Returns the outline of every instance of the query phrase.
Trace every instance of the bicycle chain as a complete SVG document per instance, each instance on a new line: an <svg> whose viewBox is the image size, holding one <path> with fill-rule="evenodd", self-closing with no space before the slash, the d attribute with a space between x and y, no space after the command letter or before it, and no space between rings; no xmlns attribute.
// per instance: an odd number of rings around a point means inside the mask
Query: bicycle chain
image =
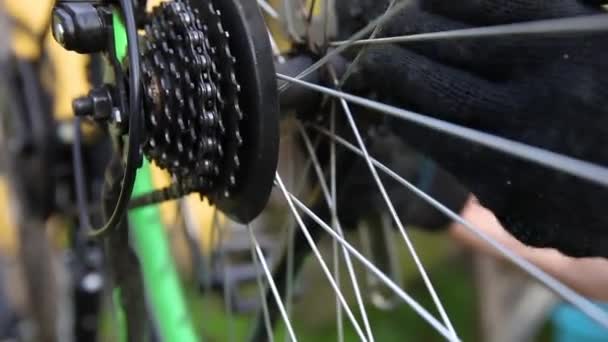
<svg viewBox="0 0 608 342"><path fill-rule="evenodd" d="M244 115L239 105L239 99L241 88L235 73L236 58L232 55L229 43L230 35L224 28L222 24L222 15L219 10L215 10L211 2L207 6L203 6L203 10L201 14L208 26L209 35L211 42L212 59L220 62L211 66L220 70L213 74L219 78L213 80L220 85L221 90L219 98L220 110L224 119L226 128L224 146L227 158L223 159L221 181L225 190L220 195L226 197L230 197L230 191L236 188L238 171L239 171L241 163L239 151L243 144L243 138L241 132L241 126L244 119Z"/></svg>
<svg viewBox="0 0 608 342"><path fill-rule="evenodd" d="M240 165L239 150L243 143L240 131L243 116L238 103L240 87L234 72L235 59L230 52L229 35L223 28L220 13L214 9L211 3L201 7L202 13L183 0L165 2L154 9L149 24L145 26L146 34L142 57L142 69L144 77L147 141L143 148L144 153L160 167L167 170L174 177L174 184L149 195L146 202L153 203L181 197L193 192L206 196L217 193L228 197L237 184L236 176Z"/></svg>

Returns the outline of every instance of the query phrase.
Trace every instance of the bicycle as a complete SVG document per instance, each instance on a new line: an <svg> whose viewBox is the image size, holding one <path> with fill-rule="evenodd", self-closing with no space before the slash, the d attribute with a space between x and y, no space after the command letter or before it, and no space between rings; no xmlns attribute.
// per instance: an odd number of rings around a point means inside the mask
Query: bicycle
<svg viewBox="0 0 608 342"><path fill-rule="evenodd" d="M354 45L446 41L467 38L517 36L559 37L563 34L596 34L606 30L606 14L597 14L565 19L561 18L477 28L460 28L445 32L411 34L407 36L378 38L385 23L390 31L390 19L405 9L410 3L393 1L380 13L362 13L364 27L343 41L328 39L335 36L330 18L339 16L347 9L337 7L334 13L330 1L299 4L284 0L286 30L293 45L290 54L283 55L269 33L255 1L174 1L156 8L150 15L143 11L146 2L120 1L121 13L103 3L80 3L60 2L55 8L52 27L55 39L68 49L84 53L107 51L116 79L73 103L77 117L90 117L110 128L120 158L115 158L109 169L105 199L107 223L92 235L107 233L112 247L111 263L125 279L136 283L126 296L127 319L145 317L138 277L129 277L138 264L129 251L125 213L131 209L179 198L191 192L202 193L232 220L248 225L265 207L274 184L300 229L273 273L251 228L252 259L260 264L268 286L260 285L262 304L251 340L271 340L277 319L282 318L291 340L298 340L288 316L292 292L294 278L311 250L336 293L339 331L343 331L341 314L347 317L360 340L375 340L351 258L355 258L447 340L460 340L421 262L399 215L381 171L454 221L460 223L500 253L603 325L608 326L607 315L534 265L509 250L420 189L425 183L414 184L371 156L368 144L381 140L382 130L362 131L354 119L349 103L384 113L447 136L475 143L497 153L512 154L519 160L537 163L589 182L599 190L608 183L604 166L594 164L502 137L343 92L344 80L357 77L355 67L364 54L356 52L351 60L336 57ZM351 218L336 203L350 204L335 192L347 192L355 180L335 179L347 174L345 165L356 165L351 156L363 157L363 166L367 168L394 225L407 246L440 315L438 320L348 242L341 228L356 224L358 217ZM296 128L302 139L302 150L310 156L304 174L311 168L315 175L301 177L302 184L311 178L316 184L307 203L297 197L299 186L289 191L283 178L275 174L278 156L279 124L279 97L283 109L301 110ZM334 253L345 259L349 279L353 284L360 318L356 317L340 290L335 271L331 271L316 245L324 231L335 241ZM160 302L180 292L175 289L147 290L152 306L160 336L167 339L178 331L193 331L179 326L179 317L187 316L178 304L175 310L159 310ZM141 162L140 147L148 158L172 174L174 183L163 189L152 191L148 185L136 186L135 173ZM575 255L597 255L599 242L580 249L555 239L555 245ZM146 282L160 271L147 269L157 248L135 248L153 253L139 256ZM142 224L135 224L136 239L152 239L153 234ZM271 5L259 0L270 21L281 16ZM382 120L365 115L365 128L382 128ZM142 322L129 321L128 331L142 331ZM304 88L336 99L337 103L309 92L295 92ZM439 160L441 152L422 146ZM194 340L194 334L181 335L180 340ZM137 29L144 27L147 34L138 38ZM329 111L317 120L315 111ZM275 74L275 63L285 72ZM311 134L318 140L325 139L324 145L313 141ZM141 39L144 46L141 51L135 42ZM173 318L159 316L170 311ZM135 185L137 197L130 200ZM185 108L175 114L172 108ZM333 85L337 90L316 83Z"/></svg>

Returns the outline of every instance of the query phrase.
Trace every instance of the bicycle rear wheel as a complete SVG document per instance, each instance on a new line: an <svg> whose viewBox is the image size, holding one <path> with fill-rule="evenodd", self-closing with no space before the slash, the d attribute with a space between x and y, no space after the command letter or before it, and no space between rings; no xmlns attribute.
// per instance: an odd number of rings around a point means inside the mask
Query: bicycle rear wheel
<svg viewBox="0 0 608 342"><path fill-rule="evenodd" d="M381 5L342 2L332 14L333 2L308 2L286 1L274 4L258 1L273 29L279 21L283 26L283 33L292 39L294 50L284 56L278 47L286 45L279 39L273 44L278 66L279 91L286 109L296 111L302 124L291 133L302 140L301 149L308 159L308 167L300 167L299 179L305 179L310 171L316 194L311 198L300 192L300 188L286 186L288 176L282 171L275 181L278 193L282 195L299 231L294 254L300 257L288 267L288 257L279 261L272 279L266 272L270 285L265 297L267 304L260 313L253 340L269 339L268 329L275 321L293 325L288 314L291 300L284 279L293 279L303 259L309 253L318 259L342 309L337 310L338 325L345 316L360 340L373 340L373 325L367 316L364 301L359 297L347 304L341 291L351 286L339 284L340 277L330 270L331 262L316 247L320 235L328 234L335 244L335 254L345 258L347 277L355 290L360 282L349 266L348 256L360 262L446 340L458 340L459 336L420 258L406 226L408 216L402 212L409 206L403 201L421 201L462 226L493 253L505 258L602 325L606 327L606 314L586 299L529 261L510 245L505 245L460 215L457 202L464 199L455 199L428 188L423 178L417 181L410 168L396 163L387 150L396 149L403 154L411 153L399 144L390 142L382 144L377 128L387 121L398 127L407 127L398 121L408 122L407 133L395 132L404 141L409 133L420 140L407 142L439 161L447 160L446 154L458 154L488 159L488 163L503 161L495 156L506 155L526 162L519 165L540 165L547 172L572 176L589 191L582 196L593 201L605 195L606 163L597 153L586 160L556 153L549 148L521 142L492 132L451 122L440 115L425 115L376 101L380 97L399 104L399 98L383 96L382 92L400 88L398 82L379 89L368 89L364 79L356 79L354 72L368 55L377 54L376 63L398 63L382 54L382 49L397 51L392 44L410 47L415 51L424 51L425 43L441 52L440 44L444 43L447 51L489 36L499 41L516 35L523 46L541 40L568 40L569 34L580 34L582 38L605 34L606 15L596 6L592 16L522 22L514 24L440 31L437 27L428 32L384 38L380 35L405 23L409 2L391 1ZM399 237L405 244L428 290L438 316L432 314L377 267L342 232L344 226L353 226L353 210L386 212ZM328 43L336 23L332 18L348 15L361 17L360 29L347 34L341 31L343 39ZM578 247L547 243L541 231L539 240L528 239L528 243L559 248L577 256L598 255L599 251L591 252L580 239ZM302 89L322 94L323 98L334 105L319 106L320 111L309 113L305 102L315 98ZM363 198L353 199L355 195L374 196L385 208L351 205L358 200L368 204ZM314 56L308 65L292 62L302 49ZM440 136L456 146L469 146L470 150L455 150L439 144ZM442 184L445 191L463 191L452 186L453 179ZM357 169L347 162L353 157L363 160ZM433 63L421 68L434 77ZM361 88L371 93L374 99L362 97ZM401 186L413 197L397 193ZM294 104L293 97L306 98L302 102ZM416 212L408 212L415 222L419 216ZM424 144L425 134L434 146ZM517 180L504 178L508 186ZM519 238L526 239L522 232L515 230ZM460 178L469 187L473 181ZM320 38L327 44L316 45ZM410 108L421 107L415 101ZM470 145L460 144L459 140L470 142ZM539 218L548 214L538 211ZM358 92L358 96L342 89ZM368 176L352 174L366 172ZM437 90L438 97L446 95ZM317 37L306 37L316 32ZM356 80L345 82L350 77Z"/></svg>

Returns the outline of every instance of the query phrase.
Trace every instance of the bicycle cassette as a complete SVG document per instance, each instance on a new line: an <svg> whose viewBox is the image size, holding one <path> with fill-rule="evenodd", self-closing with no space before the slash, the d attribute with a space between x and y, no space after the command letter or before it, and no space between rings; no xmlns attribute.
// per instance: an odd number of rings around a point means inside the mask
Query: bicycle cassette
<svg viewBox="0 0 608 342"><path fill-rule="evenodd" d="M144 89L145 128L147 139L142 149L147 157L171 174L183 194L199 193L214 203L231 218L243 223L251 221L262 211L268 199L276 170L278 157L278 98L273 59L265 25L254 0L179 0L163 3L154 9L146 25L141 56Z"/></svg>

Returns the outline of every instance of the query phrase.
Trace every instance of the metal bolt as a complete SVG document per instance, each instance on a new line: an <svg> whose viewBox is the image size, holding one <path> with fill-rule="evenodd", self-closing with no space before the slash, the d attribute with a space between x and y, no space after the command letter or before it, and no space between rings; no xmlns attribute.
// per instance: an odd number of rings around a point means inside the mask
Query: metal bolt
<svg viewBox="0 0 608 342"><path fill-rule="evenodd" d="M71 122L69 123L66 122L59 125L57 129L57 135L59 139L62 143L71 144L74 140L74 128Z"/></svg>
<svg viewBox="0 0 608 342"><path fill-rule="evenodd" d="M119 109L117 108L113 108L112 113L112 117L115 122L120 123L122 122L122 115Z"/></svg>
<svg viewBox="0 0 608 342"><path fill-rule="evenodd" d="M60 45L64 45L64 41L65 29L62 22L61 22L59 18L55 17L54 16L53 31L53 35L55 39Z"/></svg>
<svg viewBox="0 0 608 342"><path fill-rule="evenodd" d="M83 96L76 99L72 102L72 108L73 106L74 114L77 116L88 116L93 114L95 107L93 100L90 96Z"/></svg>
<svg viewBox="0 0 608 342"><path fill-rule="evenodd" d="M102 288L103 284L103 279L101 275L97 273L88 273L82 280L82 286L84 290L90 293L94 293L99 291Z"/></svg>
<svg viewBox="0 0 608 342"><path fill-rule="evenodd" d="M67 50L83 53L91 53L104 51L107 46L107 30L102 17L96 6L90 3L79 1L59 1L53 10L52 21L52 33L55 40Z"/></svg>

